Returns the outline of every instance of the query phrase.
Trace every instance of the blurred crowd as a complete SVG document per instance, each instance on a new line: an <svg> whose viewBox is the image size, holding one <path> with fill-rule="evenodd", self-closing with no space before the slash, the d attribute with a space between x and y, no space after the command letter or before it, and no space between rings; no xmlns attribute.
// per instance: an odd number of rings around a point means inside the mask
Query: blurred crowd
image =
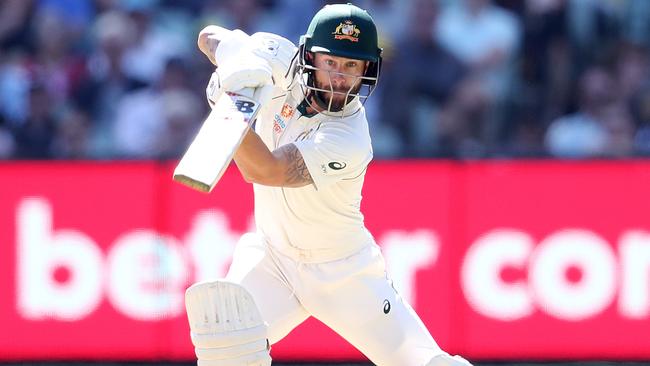
<svg viewBox="0 0 650 366"><path fill-rule="evenodd" d="M359 0L351 2L368 10L378 25L384 60L379 86L366 105L377 158L428 157L475 158L507 157L616 158L650 155L650 0ZM158 159L179 158L209 111L203 94L213 67L196 48L196 35L204 25L215 24L252 33L263 30L280 34L297 43L316 10L331 1L315 0L1 0L0 5L0 159Z"/></svg>

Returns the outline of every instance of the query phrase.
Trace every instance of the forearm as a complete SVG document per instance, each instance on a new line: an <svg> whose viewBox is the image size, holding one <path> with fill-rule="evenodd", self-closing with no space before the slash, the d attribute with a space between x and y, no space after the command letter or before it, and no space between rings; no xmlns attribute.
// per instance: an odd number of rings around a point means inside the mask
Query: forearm
<svg viewBox="0 0 650 366"><path fill-rule="evenodd" d="M234 160L243 176L247 182L260 184L268 186L297 187L301 187L313 183L313 181L300 152L294 144L285 145L271 152L258 135L251 129L246 134L240 146L234 156Z"/></svg>
<svg viewBox="0 0 650 366"><path fill-rule="evenodd" d="M234 160L246 182L257 183L261 181L266 177L273 175L274 167L277 162L274 156L258 135L251 128L244 137L241 144L234 155Z"/></svg>

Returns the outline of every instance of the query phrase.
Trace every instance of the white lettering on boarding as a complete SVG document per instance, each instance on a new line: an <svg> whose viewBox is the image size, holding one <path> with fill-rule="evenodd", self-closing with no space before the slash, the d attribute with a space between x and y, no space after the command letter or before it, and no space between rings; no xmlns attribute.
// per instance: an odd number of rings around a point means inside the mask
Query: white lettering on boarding
<svg viewBox="0 0 650 366"><path fill-rule="evenodd" d="M469 249L462 264L461 273L461 287L470 306L477 312L487 317L505 321L512 321L524 318L538 311L562 320L579 321L599 315L617 300L619 316L630 319L640 319L650 316L650 233L639 230L625 231L619 238L618 251L604 239L592 231L581 229L565 229L554 232L544 238L536 245L534 239L524 231L513 229L497 229L482 235ZM523 274L513 280L504 280L503 271L509 268L517 270Z"/></svg>
<svg viewBox="0 0 650 366"><path fill-rule="evenodd" d="M26 198L20 202L16 213L17 265L17 309L22 317L32 320L53 319L63 321L79 320L91 315L104 300L122 314L133 319L147 321L183 314L183 289L191 282L225 275L235 245L241 234L231 229L226 215L218 210L201 211L194 216L189 231L181 239L146 229L134 230L121 234L104 253L92 238L79 230L53 227L53 209L48 201L42 198ZM480 236L470 245L461 262L459 285L470 307L482 316L503 321L515 321L541 311L557 319L576 321L592 318L614 305L622 318L643 319L650 317L650 233L642 230L629 230L622 232L615 247L591 230L568 228L553 232L537 241L529 234L519 229L494 229ZM442 245L435 233L427 229L410 231L388 230L379 239L396 289L412 304L416 299L416 271L436 266ZM513 279L503 275L509 269L519 273Z"/></svg>
<svg viewBox="0 0 650 366"><path fill-rule="evenodd" d="M25 198L17 207L17 221L18 313L29 320L53 319L64 321L81 320L92 313L106 299L120 314L141 321L151 321L165 317L181 316L184 310L183 297L185 287L192 282L224 276L234 248L242 233L231 230L227 216L215 209L198 212L193 219L189 231L182 240L147 229L134 230L121 234L104 254L92 238L78 230L53 228L53 209L48 201L42 198ZM398 231L385 233L385 255L397 288L407 300L414 300L415 292L414 279L416 270L433 265L437 257L438 243L433 233L427 230L420 230L413 233ZM62 281L52 274L60 270L68 274Z"/></svg>

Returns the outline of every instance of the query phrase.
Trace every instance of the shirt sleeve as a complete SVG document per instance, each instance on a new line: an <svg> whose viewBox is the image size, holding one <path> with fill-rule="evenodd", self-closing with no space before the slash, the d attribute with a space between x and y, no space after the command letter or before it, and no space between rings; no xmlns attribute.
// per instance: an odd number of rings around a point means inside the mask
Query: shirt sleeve
<svg viewBox="0 0 650 366"><path fill-rule="evenodd" d="M294 142L300 152L314 182L316 189L323 189L341 180L355 178L363 173L372 158L372 151L369 137L358 133L344 125L321 127L310 139Z"/></svg>

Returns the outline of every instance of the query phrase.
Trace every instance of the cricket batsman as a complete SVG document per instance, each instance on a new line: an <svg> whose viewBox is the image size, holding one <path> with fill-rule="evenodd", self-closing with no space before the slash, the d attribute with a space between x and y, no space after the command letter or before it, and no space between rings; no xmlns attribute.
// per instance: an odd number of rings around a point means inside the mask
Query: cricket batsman
<svg viewBox="0 0 650 366"><path fill-rule="evenodd" d="M363 102L370 96L379 78L382 58L374 22L367 12L351 4L326 5L315 15L297 47L290 41L271 33L257 33L250 36L239 30L232 31L216 26L206 27L199 35L198 46L217 67L207 89L208 101L213 104L220 93L255 87L255 96L262 106L254 127L247 132L233 158L244 179L254 186L256 232L243 235L236 248L226 280L198 283L189 288L186 295L186 306L199 366L234 365L271 365L270 346L279 341L310 316L317 318L353 345L375 364L390 366L469 366L469 362L458 356L451 356L440 349L418 316L393 287L380 250L365 226L360 207L365 172L373 155Z"/></svg>

